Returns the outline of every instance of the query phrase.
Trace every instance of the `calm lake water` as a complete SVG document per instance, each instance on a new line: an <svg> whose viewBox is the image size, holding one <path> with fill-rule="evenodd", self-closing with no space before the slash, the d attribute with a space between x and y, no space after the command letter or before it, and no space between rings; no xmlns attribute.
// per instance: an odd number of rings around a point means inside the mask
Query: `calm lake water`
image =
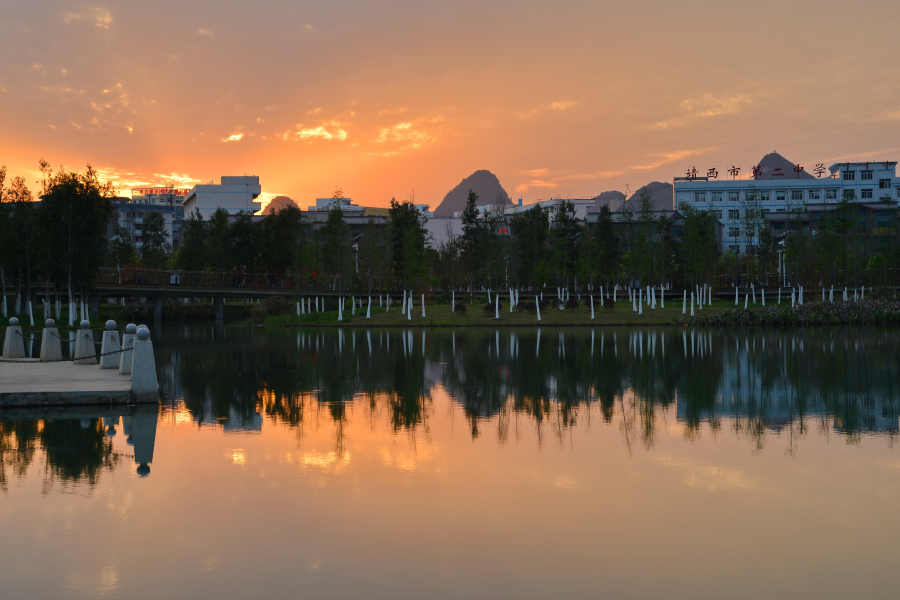
<svg viewBox="0 0 900 600"><path fill-rule="evenodd" d="M900 407L899 330L868 329L742 332L665 328L406 330L317 330L169 326L153 334L164 401L159 407L111 411L80 409L0 412L0 598L860 598L895 597L900 581L896 552L900 527L900 449L896 448Z"/></svg>

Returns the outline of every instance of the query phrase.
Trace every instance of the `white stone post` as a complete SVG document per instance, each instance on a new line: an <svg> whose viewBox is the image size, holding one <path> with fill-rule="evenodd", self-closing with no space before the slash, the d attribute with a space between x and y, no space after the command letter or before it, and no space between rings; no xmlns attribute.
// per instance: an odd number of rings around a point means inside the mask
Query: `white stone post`
<svg viewBox="0 0 900 600"><path fill-rule="evenodd" d="M55 325L55 321L48 318L45 322L45 326L42 332L40 357L40 361L44 362L51 361L62 361L61 342L58 336L58 331Z"/></svg>
<svg viewBox="0 0 900 600"><path fill-rule="evenodd" d="M130 375L132 371L134 341L137 328L136 324L131 323L126 326L122 342L122 348L127 350L120 354L119 365L119 373L125 375Z"/></svg>
<svg viewBox="0 0 900 600"><path fill-rule="evenodd" d="M6 359L25 358L24 338L21 336L22 330L16 317L12 317L9 321L9 325L6 329L6 333L3 339L3 349L2 358Z"/></svg>
<svg viewBox="0 0 900 600"><path fill-rule="evenodd" d="M158 400L159 392L152 345L149 328L141 327L136 331L136 338L133 343L133 354L131 378L131 393L140 400Z"/></svg>
<svg viewBox="0 0 900 600"><path fill-rule="evenodd" d="M97 361L92 332L90 330L90 322L86 320L82 320L80 324L80 328L77 332L75 344L74 364L79 365L90 365L97 364Z"/></svg>
<svg viewBox="0 0 900 600"><path fill-rule="evenodd" d="M101 349L101 355L121 349L119 334L115 331L116 323L112 320L106 321L106 329L103 333ZM99 368L104 369L113 369L119 367L119 360L118 355L100 356Z"/></svg>

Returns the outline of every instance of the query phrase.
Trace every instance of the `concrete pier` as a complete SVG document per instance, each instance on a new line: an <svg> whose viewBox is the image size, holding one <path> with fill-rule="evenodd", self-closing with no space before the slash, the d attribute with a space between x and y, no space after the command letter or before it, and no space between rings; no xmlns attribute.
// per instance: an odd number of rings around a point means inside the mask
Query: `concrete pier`
<svg viewBox="0 0 900 600"><path fill-rule="evenodd" d="M80 356L77 350L74 355L81 358L73 361L49 362L28 358L20 358L0 363L0 410L10 407L129 404L139 402L158 403L159 391L150 332L146 327L136 328L133 324L126 327L126 335L131 337L134 350L108 356L116 362L113 367L97 368L96 352L91 331L83 324L78 333L79 339L86 355ZM107 326L110 340L116 338L114 345L118 345L118 332L113 331L116 323L110 322Z"/></svg>

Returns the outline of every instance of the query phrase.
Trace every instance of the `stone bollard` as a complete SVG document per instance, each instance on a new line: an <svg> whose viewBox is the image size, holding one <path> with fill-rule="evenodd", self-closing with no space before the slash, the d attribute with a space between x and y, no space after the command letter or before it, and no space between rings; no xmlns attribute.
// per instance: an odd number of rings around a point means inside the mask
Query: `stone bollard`
<svg viewBox="0 0 900 600"><path fill-rule="evenodd" d="M81 320L80 325L81 329L77 330L74 355L74 364L79 365L90 365L97 364L97 361L93 337L90 327L90 322L87 320Z"/></svg>
<svg viewBox="0 0 900 600"><path fill-rule="evenodd" d="M119 367L119 374L131 375L132 367L133 354L132 350L134 345L135 334L137 330L137 326L134 324L128 324L125 329L125 333L122 342L122 348L126 350L126 351L120 354Z"/></svg>
<svg viewBox="0 0 900 600"><path fill-rule="evenodd" d="M158 384L155 366L152 343L150 339L150 331L146 327L142 327L137 330L133 346L133 355L131 381L131 392L138 400L155 401L159 398Z"/></svg>
<svg viewBox="0 0 900 600"><path fill-rule="evenodd" d="M116 323L112 320L106 321L106 330L103 334L101 349L101 355L121 349L119 334L115 331ZM99 368L104 369L113 369L119 367L120 357L116 354L115 354L100 357Z"/></svg>
<svg viewBox="0 0 900 600"><path fill-rule="evenodd" d="M2 357L7 359L16 358L25 358L24 339L21 335L22 331L17 318L14 317L9 320L9 325L6 330L6 334L4 338Z"/></svg>
<svg viewBox="0 0 900 600"><path fill-rule="evenodd" d="M40 356L40 361L44 362L51 361L58 361L62 360L61 342L58 336L58 331L52 318L45 321L45 327L42 332Z"/></svg>

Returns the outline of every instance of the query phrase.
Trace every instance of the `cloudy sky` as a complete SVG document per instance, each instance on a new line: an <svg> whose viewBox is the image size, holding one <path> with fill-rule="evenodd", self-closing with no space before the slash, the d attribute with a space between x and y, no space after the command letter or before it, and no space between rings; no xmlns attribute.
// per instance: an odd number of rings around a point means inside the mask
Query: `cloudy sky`
<svg viewBox="0 0 900 600"><path fill-rule="evenodd" d="M339 188L360 204L379 205L410 195L434 207L451 188L476 169L491 169L514 198L582 197L681 175L686 166L749 167L773 149L800 163L900 159L900 69L898 65L900 1L874 0L861 4L824 0L731 2L638 0L616 2L563 0L346 1L330 0L162 0L112 3L0 0L0 164L34 182L39 158L73 169L91 163L125 190L134 185L207 182L228 174L259 174L266 194L286 194L305 206Z"/></svg>

